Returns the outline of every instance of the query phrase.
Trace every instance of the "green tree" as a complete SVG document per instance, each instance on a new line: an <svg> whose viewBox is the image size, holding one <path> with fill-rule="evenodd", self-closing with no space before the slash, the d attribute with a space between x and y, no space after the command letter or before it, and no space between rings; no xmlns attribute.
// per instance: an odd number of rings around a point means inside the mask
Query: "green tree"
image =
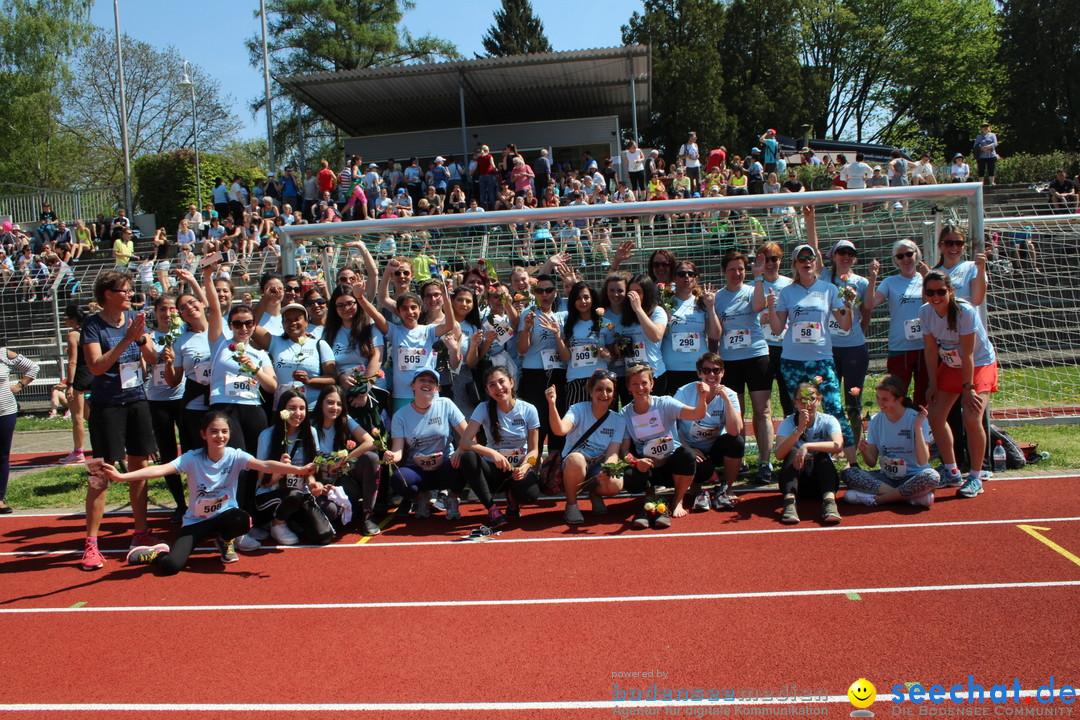
<svg viewBox="0 0 1080 720"><path fill-rule="evenodd" d="M65 86L70 76L67 63L73 52L89 40L89 12L93 0L5 0L0 6L0 109L0 178L6 181L39 187L66 187L71 186L70 165L78 156L78 148L73 139L64 134L57 121L62 111Z"/></svg>
<svg viewBox="0 0 1080 720"><path fill-rule="evenodd" d="M699 145L702 149L726 143L734 126L721 101L725 93L724 69L715 39L724 31L723 7L713 0L645 0L642 13L635 12L622 28L623 44L652 44L652 115L639 140L645 146L659 149L672 157L690 130L695 130L699 137Z"/></svg>
<svg viewBox="0 0 1080 720"><path fill-rule="evenodd" d="M1037 0L1005 0L1001 15L1001 37L1000 56L1005 73L1001 118L1004 122L1002 141L1009 150L1035 152L1058 150L1080 151L1080 42L1080 3L1044 2Z"/></svg>
<svg viewBox="0 0 1080 720"><path fill-rule="evenodd" d="M481 40L488 57L500 57L519 54L552 52L552 47L544 32L542 21L535 15L530 0L502 0L502 8L494 13L495 24L490 27Z"/></svg>
<svg viewBox="0 0 1080 720"><path fill-rule="evenodd" d="M401 24L404 12L414 7L412 0L267 0L267 41L272 76L284 76L366 69L460 57L454 44L430 35L414 38ZM299 123L303 120L309 158L319 157L311 148L338 147L338 131L313 111L301 109L277 86L273 84L274 145L278 159L298 157ZM246 40L252 66L262 69L262 39L260 33ZM253 111L261 111L266 101L261 95L250 103Z"/></svg>

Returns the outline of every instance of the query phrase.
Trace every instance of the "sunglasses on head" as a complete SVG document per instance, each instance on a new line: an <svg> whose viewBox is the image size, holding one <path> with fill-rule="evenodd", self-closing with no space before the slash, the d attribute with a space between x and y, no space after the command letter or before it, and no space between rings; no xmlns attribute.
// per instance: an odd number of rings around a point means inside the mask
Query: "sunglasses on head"
<svg viewBox="0 0 1080 720"><path fill-rule="evenodd" d="M967 242L963 240L943 240L942 244L947 247L963 247Z"/></svg>
<svg viewBox="0 0 1080 720"><path fill-rule="evenodd" d="M935 296L942 297L947 296L949 292L947 288L941 287L943 288L934 289L924 288L924 296L931 297Z"/></svg>
<svg viewBox="0 0 1080 720"><path fill-rule="evenodd" d="M697 277L697 272L690 270L680 270L675 273L676 277L685 278L692 278Z"/></svg>
<svg viewBox="0 0 1080 720"><path fill-rule="evenodd" d="M255 322L252 318L248 320L234 320L230 321L230 326L234 328L247 328L254 327Z"/></svg>
<svg viewBox="0 0 1080 720"><path fill-rule="evenodd" d="M618 378L615 372L608 370L601 369L593 372L591 378L602 379L608 379L614 382Z"/></svg>
<svg viewBox="0 0 1080 720"><path fill-rule="evenodd" d="M895 258L898 260L908 259L913 257L916 254L912 251L903 252L895 254Z"/></svg>

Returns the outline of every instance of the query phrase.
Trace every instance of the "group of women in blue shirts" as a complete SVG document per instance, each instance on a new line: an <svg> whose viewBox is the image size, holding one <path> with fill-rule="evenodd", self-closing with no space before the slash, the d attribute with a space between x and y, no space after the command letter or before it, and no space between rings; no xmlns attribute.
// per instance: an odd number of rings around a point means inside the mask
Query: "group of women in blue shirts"
<svg viewBox="0 0 1080 720"><path fill-rule="evenodd" d="M808 241L790 252L791 276L781 275L783 256L777 243L763 243L752 257L732 250L721 260L725 284L718 290L700 284L696 265L659 250L649 260L649 273L610 272L599 288L576 280L561 301L560 283L548 274L529 279L520 296L481 269L451 294L439 277L411 290L412 264L405 258L390 259L375 293L361 274L329 295L281 305L276 332L258 324L247 304L223 308L208 271L202 288L184 271L185 292L158 301L157 364L150 379L151 402L161 405L156 417L177 418L186 461L161 456L185 528L208 518L186 505L179 478L193 453L208 458L207 429L224 421L228 428L226 444L260 460L228 465L237 482L231 498L256 524L221 541L222 557L235 557L230 540L251 551L269 536L278 544L331 542L337 524L354 512L365 533L376 534L375 500L395 494L421 518L437 507L454 520L467 487L485 508L489 527L501 527L558 482L567 499L562 516L569 525L584 522L577 498L586 493L594 514L606 513L605 499L623 491L646 494L633 524L663 528L689 511L730 508L728 489L744 463L744 398L748 392L758 450L758 483L773 480L772 458L781 463L782 522L798 522L797 498L821 499L824 522L840 522L833 454L847 455L848 500L868 505L901 500L928 507L939 484L963 484L960 494L971 498L982 490L978 469L963 483L952 450L948 412L959 403L972 458L986 452L980 417L989 392L996 390L996 360L976 307L985 296L985 261L962 261L966 237L954 226L942 231L940 270L923 266L917 245L902 239L892 249L898 273L879 282L880 264L872 261L866 279L853 272L859 251L843 239L821 258L812 213L807 214ZM862 438L861 391L869 361L865 332L871 310L889 304L889 376L875 389L880 411ZM928 467L928 424L944 459L944 478ZM188 495L195 499L223 480L188 474ZM774 379L786 417L774 435L769 407ZM309 326L315 302L326 317L321 326ZM671 498L653 497L659 487L674 487ZM858 454L881 470L859 469ZM163 555L144 548L133 559ZM505 512L495 503L498 493L506 494ZM161 420L160 437L174 431Z"/></svg>

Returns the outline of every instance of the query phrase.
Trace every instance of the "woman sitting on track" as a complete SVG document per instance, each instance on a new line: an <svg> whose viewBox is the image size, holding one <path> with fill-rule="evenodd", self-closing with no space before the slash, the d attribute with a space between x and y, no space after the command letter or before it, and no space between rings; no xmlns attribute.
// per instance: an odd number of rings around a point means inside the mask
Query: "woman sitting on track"
<svg viewBox="0 0 1080 720"><path fill-rule="evenodd" d="M637 364L628 368L626 379L633 401L621 410L626 423L627 435L623 442L623 455L629 452L632 445L637 457L626 481L628 491L652 493L652 488L662 485L674 487L673 506L670 516L664 513L652 518L652 527L660 529L670 527L670 517L682 517L688 513L683 503L696 471L696 459L692 450L682 445L675 430L677 420L700 420L706 415L706 398L711 390L703 383L697 383L697 406L689 406L671 397L651 395L654 385L652 366ZM648 528L651 520L644 510L632 521L635 527Z"/></svg>
<svg viewBox="0 0 1080 720"><path fill-rule="evenodd" d="M520 502L534 501L540 496L536 468L540 455L539 434L540 423L536 407L516 397L514 391L515 384L506 369L496 365L485 374L485 387L490 398L475 409L461 440L461 450L457 465L488 512L492 529L507 524L507 517L493 504L492 493L505 489L507 500L507 514L514 518L520 516ZM487 444L478 444L476 435L483 427Z"/></svg>
<svg viewBox="0 0 1080 720"><path fill-rule="evenodd" d="M867 466L872 467L880 461L880 469L876 471L850 467L843 472L843 479L848 488L844 497L848 503L874 506L897 501L906 501L913 505L930 508L934 502L934 490L939 486L940 476L929 465L930 453L925 431L926 408L915 409L914 403L906 396L907 382L902 378L890 375L881 380L876 389L877 402L881 410L871 419L866 437L860 442L859 449Z"/></svg>
<svg viewBox="0 0 1080 720"><path fill-rule="evenodd" d="M549 420L553 433L566 437L566 452L562 463L563 483L566 496L566 505L563 516L567 524L574 525L584 523L577 501L579 492L588 486L593 514L602 515L608 511L602 498L617 495L623 488L623 478L612 479L601 470L601 464L617 462L620 446L625 435L625 420L612 407L616 394L614 372L599 368L585 382L585 391L592 400L572 404L564 417L560 417L556 404L556 389L553 385L546 390Z"/></svg>
<svg viewBox="0 0 1080 720"><path fill-rule="evenodd" d="M816 412L823 398L818 386L811 382L803 382L796 387L795 396L796 413L785 418L778 428L775 447L776 458L784 463L780 473L779 486L785 502L781 522L785 524L797 524L800 520L795 502L801 486L803 497L822 497L823 520L827 525L841 522L835 498L840 481L831 456L843 448L843 437L838 420L834 415Z"/></svg>
<svg viewBox="0 0 1080 720"><path fill-rule="evenodd" d="M365 536L379 534L379 529L372 519L373 511L379 488L379 459L374 450L374 439L360 424L345 412L345 392L340 386L334 385L323 390L318 399L312 418L318 453L328 454L347 449L350 460L356 463L350 472L344 474L338 473L338 480L356 513L358 507L362 509L362 525ZM349 449L350 442L354 446Z"/></svg>
<svg viewBox="0 0 1080 720"><path fill-rule="evenodd" d="M239 474L246 470L273 473L290 473L303 476L315 473L315 465L310 463L302 467L294 467L280 462L259 460L244 451L228 446L230 435L230 422L226 414L216 411L206 412L200 434L205 446L201 449L188 451L171 463L149 466L126 473L119 473L112 465L104 464L101 472L113 482L129 482L151 479L175 473L185 473L191 502L183 520L183 525L171 549L164 543L133 548L126 557L130 564L155 564L162 574L169 575L179 572L187 562L193 548L209 537L215 539L222 563L236 562L238 558L232 548L232 540L248 531L251 525L251 517L237 505L237 483Z"/></svg>
<svg viewBox="0 0 1080 720"><path fill-rule="evenodd" d="M698 510L733 508L734 502L726 493L738 477L745 451L744 425L737 394L722 384L725 372L724 362L720 356L708 351L697 359L696 365L699 382L689 383L678 389L673 397L686 405L696 401L698 385L702 383L708 387L705 417L694 421L679 419L677 425L680 439L693 453L697 462L694 483L699 489L693 507ZM701 486L716 477L718 466L723 475L710 496Z"/></svg>
<svg viewBox="0 0 1080 720"><path fill-rule="evenodd" d="M416 518L426 518L430 516L431 491L448 490L449 494L443 499L447 520L455 520L461 517L458 507L463 480L458 468L459 459L452 442L451 430L456 431L459 437L464 436L467 427L464 415L451 398L439 397L439 377L435 370L427 368L417 371L412 380L413 400L394 414L391 426L391 444L381 460L396 467L390 480L393 489L405 498L404 503L413 503ZM405 512L410 506L403 504Z"/></svg>
<svg viewBox="0 0 1080 720"><path fill-rule="evenodd" d="M324 496L330 488L313 477L304 478L298 475L285 473L263 473L260 477L255 499L255 511L250 537L260 541L267 538L266 526L271 527L268 534L278 545L295 545L300 543L300 533L318 545L327 545L334 539L334 530L328 519L316 502L316 498ZM276 406L278 413L271 424L259 437L257 457L264 460L276 458L288 464L301 464L314 461L317 453L314 433L308 416L307 397L297 389L289 388L282 393Z"/></svg>
<svg viewBox="0 0 1080 720"><path fill-rule="evenodd" d="M953 283L947 273L936 270L927 274L923 282L923 291L927 302L920 311L929 381L928 392L930 425L944 464L943 485L953 486L961 484L961 475L957 466L952 431L947 422L948 416L957 399L962 397L963 425L967 435L969 456L972 460L971 473L958 492L961 497L974 497L983 491L982 482L983 472L977 468L986 451L987 437L982 417L990 393L998 391L998 375L995 350L991 344L977 310L972 304L957 298Z"/></svg>

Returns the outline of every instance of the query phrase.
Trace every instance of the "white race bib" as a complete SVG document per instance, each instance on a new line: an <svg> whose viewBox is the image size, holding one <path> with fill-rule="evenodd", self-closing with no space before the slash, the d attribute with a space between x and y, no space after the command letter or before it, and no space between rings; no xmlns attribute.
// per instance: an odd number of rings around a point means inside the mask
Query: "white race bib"
<svg viewBox="0 0 1080 720"><path fill-rule="evenodd" d="M764 334L767 342L778 344L783 342L784 331L778 334L772 333L771 325L768 320L768 312L765 312L760 315L762 328Z"/></svg>
<svg viewBox="0 0 1080 720"><path fill-rule="evenodd" d="M417 348L399 347L397 351L397 370L401 372L414 372L425 366L424 364L428 350L424 348Z"/></svg>
<svg viewBox="0 0 1080 720"><path fill-rule="evenodd" d="M496 342L500 343L504 343L510 339L514 334L513 330L507 322L499 320L489 324L489 326L496 333Z"/></svg>
<svg viewBox="0 0 1080 720"><path fill-rule="evenodd" d="M738 350L744 350L749 348L751 344L751 335L749 329L740 329L727 332L724 336L724 348L731 351Z"/></svg>
<svg viewBox="0 0 1080 720"><path fill-rule="evenodd" d="M225 503L229 498L228 493L219 497L202 499L196 502L194 508L194 514L196 517L205 518L221 511Z"/></svg>
<svg viewBox="0 0 1080 720"><path fill-rule="evenodd" d="M709 427L701 425L699 421L693 421L690 428L689 436L691 440L707 440L715 438L719 430L719 427Z"/></svg>
<svg viewBox="0 0 1080 720"><path fill-rule="evenodd" d="M598 359L595 345L575 345L570 348L571 354L570 366L573 368L586 368L598 366Z"/></svg>
<svg viewBox="0 0 1080 720"><path fill-rule="evenodd" d="M236 375L227 373L225 379L225 394L229 397L248 399L255 399L257 396L254 386L254 379L246 375Z"/></svg>
<svg viewBox="0 0 1080 720"><path fill-rule="evenodd" d="M635 363L646 363L647 359L647 355L644 342L638 342L633 344L628 355L624 358L628 366L629 366Z"/></svg>
<svg viewBox="0 0 1080 720"><path fill-rule="evenodd" d="M890 458L882 457L880 462L882 471L886 473L889 478L898 480L906 477L908 472L905 460L898 458L894 459Z"/></svg>
<svg viewBox="0 0 1080 720"><path fill-rule="evenodd" d="M122 389L130 389L138 387L143 383L141 363L137 361L129 362L120 363L120 380Z"/></svg>
<svg viewBox="0 0 1080 720"><path fill-rule="evenodd" d="M425 471L431 471L436 469L442 464L443 452L437 452L429 455L419 454L414 454L413 459L418 468Z"/></svg>
<svg viewBox="0 0 1080 720"><path fill-rule="evenodd" d="M916 318L914 319L904 321L904 329L905 339L914 341L922 339L923 335L921 325L921 319Z"/></svg>
<svg viewBox="0 0 1080 720"><path fill-rule="evenodd" d="M521 465L527 452L526 446L521 448L501 451L513 469Z"/></svg>
<svg viewBox="0 0 1080 720"><path fill-rule="evenodd" d="M285 487L291 490L301 490L305 488L307 483L306 479L304 477L292 474L284 475L284 480L283 480Z"/></svg>
<svg viewBox="0 0 1080 720"><path fill-rule="evenodd" d="M212 363L209 361L205 361L195 365L193 369L193 378L198 382L205 385L209 385L211 380L212 370Z"/></svg>
<svg viewBox="0 0 1080 720"><path fill-rule="evenodd" d="M824 341L821 323L806 321L794 323L791 327L793 342L803 344L820 344Z"/></svg>
<svg viewBox="0 0 1080 720"><path fill-rule="evenodd" d="M677 352L701 354L701 337L700 333L691 333L687 332L683 333L676 332L671 334L673 350Z"/></svg>
<svg viewBox="0 0 1080 720"><path fill-rule="evenodd" d="M557 349L552 350L542 351L541 356L544 371L549 371L557 369L566 369L566 364L561 358Z"/></svg>
<svg viewBox="0 0 1080 720"><path fill-rule="evenodd" d="M949 350L939 347L939 357L944 364L949 367L958 369L962 367L962 362L958 350Z"/></svg>
<svg viewBox="0 0 1080 720"><path fill-rule="evenodd" d="M643 450L643 454L651 458L662 458L671 454L675 448L673 437L669 436L650 439L644 445Z"/></svg>
<svg viewBox="0 0 1080 720"><path fill-rule="evenodd" d="M152 383L154 387L168 387L168 384L165 378L165 363L159 363L153 367L152 376Z"/></svg>
<svg viewBox="0 0 1080 720"><path fill-rule="evenodd" d="M851 334L851 330L842 330L839 323L834 317L830 316L828 325L830 334L839 337L846 337Z"/></svg>

